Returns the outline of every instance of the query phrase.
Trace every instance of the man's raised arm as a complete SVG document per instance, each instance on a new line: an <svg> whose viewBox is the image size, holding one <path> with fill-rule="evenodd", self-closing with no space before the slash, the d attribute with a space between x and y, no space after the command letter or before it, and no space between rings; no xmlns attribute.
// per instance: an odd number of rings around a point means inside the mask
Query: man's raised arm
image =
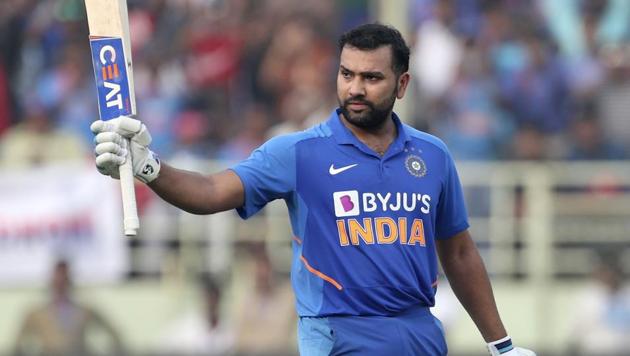
<svg viewBox="0 0 630 356"><path fill-rule="evenodd" d="M244 187L239 177L232 170L227 170L211 175L203 175L199 173L181 170L169 166L161 162L157 156L148 147L151 141L151 137L145 125L139 121L128 117L122 117L107 121L96 121L90 126L95 136L96 165L100 173L118 179L118 166L124 162L129 152L132 156L134 176L145 183L164 200L188 212L195 214L210 214L235 208L242 206L244 199ZM130 146L126 147L126 141L121 137L130 138Z"/></svg>
<svg viewBox="0 0 630 356"><path fill-rule="evenodd" d="M210 175L203 175L199 173L181 170L174 168L163 163L159 177L147 185L166 201L188 212L195 214L209 214L232 209L242 206L244 201L244 189L240 178L231 170L226 170Z"/></svg>

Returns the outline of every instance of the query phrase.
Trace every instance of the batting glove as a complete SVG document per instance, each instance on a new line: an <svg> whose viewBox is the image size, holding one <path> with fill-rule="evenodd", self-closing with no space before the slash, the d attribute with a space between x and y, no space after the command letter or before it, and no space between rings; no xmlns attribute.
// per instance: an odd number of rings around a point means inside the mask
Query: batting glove
<svg viewBox="0 0 630 356"><path fill-rule="evenodd" d="M507 336L499 340L488 343L487 346L491 356L537 356L534 352L530 350L513 346L510 336Z"/></svg>
<svg viewBox="0 0 630 356"><path fill-rule="evenodd" d="M90 128L95 135L95 143L96 165L99 172L117 179L119 179L119 167L129 157L128 153L131 152L131 156L134 176L144 183L148 183L157 178L160 170L160 161L156 154L147 147L151 142L152 138L145 125L138 120L124 116L118 118L106 121L97 120L91 124Z"/></svg>

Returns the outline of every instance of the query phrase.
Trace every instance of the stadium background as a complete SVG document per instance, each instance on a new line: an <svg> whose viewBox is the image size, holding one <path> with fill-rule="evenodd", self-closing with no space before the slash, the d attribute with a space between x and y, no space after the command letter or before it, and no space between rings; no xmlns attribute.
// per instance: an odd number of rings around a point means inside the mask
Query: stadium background
<svg viewBox="0 0 630 356"><path fill-rule="evenodd" d="M630 2L622 0L452 0L340 1L325 0L129 0L138 111L154 137L153 149L172 165L210 172L243 158L268 137L304 128L325 118L336 103L334 86L337 62L336 37L345 30L363 22L378 20L398 26L412 46L412 89L396 109L409 124L445 139L459 165L471 215L472 229L492 277L501 314L514 340L543 354L574 354L589 333L598 327L600 348L615 347L615 335L630 335L630 294L619 294L617 302L588 297L601 292L595 271L600 261L619 261L622 273L629 274L630 196ZM49 267L56 257L66 257L72 263L78 298L103 312L119 330L130 353L160 353L181 316L201 311L198 276L211 276L222 286L222 317L231 328L238 353L295 354L294 318L287 281L290 234L282 205L273 204L255 219L241 223L231 211L207 218L184 214L164 204L142 185L137 187L141 216L141 234L132 240L122 236L116 186L94 173L89 123L98 117L84 10L81 0L7 0L0 2L0 257L0 353L10 353L25 311L45 296ZM452 354L483 354L483 341L442 280L438 302ZM618 317L593 319L612 309Z"/></svg>

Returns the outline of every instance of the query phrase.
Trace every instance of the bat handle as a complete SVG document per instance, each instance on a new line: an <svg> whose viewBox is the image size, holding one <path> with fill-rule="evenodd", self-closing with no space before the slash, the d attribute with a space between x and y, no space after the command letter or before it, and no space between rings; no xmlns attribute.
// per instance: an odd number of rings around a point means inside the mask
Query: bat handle
<svg viewBox="0 0 630 356"><path fill-rule="evenodd" d="M123 211L123 219L124 232L126 236L136 236L139 228L139 220L138 216L134 186L133 165L132 167L131 157L128 157L123 164L119 166L119 171L122 197Z"/></svg>

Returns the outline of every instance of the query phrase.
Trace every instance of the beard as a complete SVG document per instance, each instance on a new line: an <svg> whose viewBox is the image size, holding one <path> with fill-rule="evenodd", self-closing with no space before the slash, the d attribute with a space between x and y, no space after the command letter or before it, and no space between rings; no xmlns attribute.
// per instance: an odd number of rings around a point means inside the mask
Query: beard
<svg viewBox="0 0 630 356"><path fill-rule="evenodd" d="M351 124L359 128L371 130L380 128L390 116L396 99L396 92L395 90L391 97L386 100L381 104L377 105L370 101L366 100L364 96L357 96L349 98L345 100L338 98L340 109L345 119ZM358 112L350 110L348 106L352 103L358 103L367 106L362 111Z"/></svg>

